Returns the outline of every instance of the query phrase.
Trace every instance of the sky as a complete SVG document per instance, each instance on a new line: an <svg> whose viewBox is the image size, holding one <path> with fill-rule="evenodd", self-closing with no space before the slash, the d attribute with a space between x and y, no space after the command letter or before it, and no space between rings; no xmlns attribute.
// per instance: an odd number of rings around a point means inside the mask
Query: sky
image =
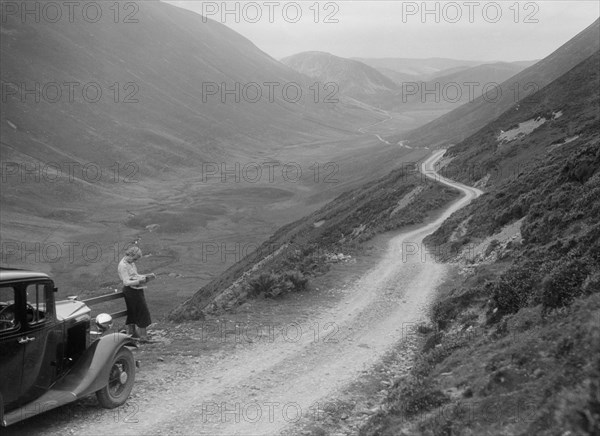
<svg viewBox="0 0 600 436"><path fill-rule="evenodd" d="M246 37L262 50L277 59L305 51L325 51L341 57L380 58L388 57L403 58L424 58L439 57L465 60L488 61L512 61L540 59L548 55L596 20L600 15L600 4L599 0L541 1L520 1L510 0L488 1L384 1L378 0L356 1L345 0L341 1L212 1L188 0L167 2L199 13L227 26Z"/></svg>

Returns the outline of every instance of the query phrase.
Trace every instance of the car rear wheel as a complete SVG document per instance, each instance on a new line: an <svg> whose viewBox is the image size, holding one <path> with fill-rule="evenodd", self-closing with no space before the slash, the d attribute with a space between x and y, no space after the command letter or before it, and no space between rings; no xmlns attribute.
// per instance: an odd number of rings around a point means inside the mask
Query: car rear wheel
<svg viewBox="0 0 600 436"><path fill-rule="evenodd" d="M105 408L115 408L125 403L128 398L133 386L135 378L135 362L132 352L124 346L116 355L113 360L109 374L106 386L98 391L96 393L99 403Z"/></svg>

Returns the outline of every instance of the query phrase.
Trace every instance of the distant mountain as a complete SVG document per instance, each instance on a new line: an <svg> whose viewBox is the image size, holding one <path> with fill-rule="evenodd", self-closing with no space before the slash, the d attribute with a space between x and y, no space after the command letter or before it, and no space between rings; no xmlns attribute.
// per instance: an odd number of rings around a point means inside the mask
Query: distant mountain
<svg viewBox="0 0 600 436"><path fill-rule="evenodd" d="M500 115L518 101L536 92L564 74L588 57L600 48L600 21L597 20L575 37L544 59L501 84L498 88L491 87L487 93L441 117L397 139L407 140L415 146L435 146L456 143L466 138ZM483 95L483 88L479 88L479 92Z"/></svg>
<svg viewBox="0 0 600 436"><path fill-rule="evenodd" d="M430 80L441 72L453 68L467 68L476 66L484 63L480 61L471 61L441 58L413 59L415 58L352 58L381 71L381 69L390 70L406 75L415 77L419 80Z"/></svg>
<svg viewBox="0 0 600 436"><path fill-rule="evenodd" d="M400 112L417 107L423 110L429 109L435 111L445 110L449 111L474 99L487 86L495 86L507 80L520 72L525 68L522 63L511 63L500 62L496 63L479 65L474 67L458 67L445 70L446 74L426 81L421 80L402 83L402 91L406 94L394 109Z"/></svg>
<svg viewBox="0 0 600 436"><path fill-rule="evenodd" d="M469 82L482 83L502 83L526 68L525 64L519 63L514 63L498 62L490 64L484 64L457 71L451 72L436 77L432 80L443 84L455 82L461 84Z"/></svg>
<svg viewBox="0 0 600 436"><path fill-rule="evenodd" d="M398 94L399 87L395 82L375 69L359 61L338 57L328 53L314 51L300 53L280 60L285 64L297 71L322 82L332 82L339 86L340 94L345 95L378 107L386 106L386 102Z"/></svg>
<svg viewBox="0 0 600 436"><path fill-rule="evenodd" d="M470 67L464 66L455 67L440 71L434 75L430 80L437 80L438 78L442 80L449 80L464 79L457 73L464 72L466 77L478 79L481 74L491 73L494 74L494 72L500 76L496 80L505 80L510 77L510 74L515 74L537 63L540 60L534 60L530 61L502 62L484 63L483 64ZM503 78L502 72L506 72L507 76Z"/></svg>
<svg viewBox="0 0 600 436"><path fill-rule="evenodd" d="M376 70L392 80L398 85L407 82L413 82L421 80L419 76L403 73L384 67L376 68Z"/></svg>

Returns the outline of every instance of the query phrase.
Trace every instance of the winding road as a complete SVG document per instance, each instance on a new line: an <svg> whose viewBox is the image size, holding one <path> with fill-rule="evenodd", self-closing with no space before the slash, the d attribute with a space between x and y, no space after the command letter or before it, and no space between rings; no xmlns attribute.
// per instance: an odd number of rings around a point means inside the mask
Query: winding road
<svg viewBox="0 0 600 436"><path fill-rule="evenodd" d="M143 378L150 379L165 377L165 373L183 372L162 389L149 390L141 395L134 419L116 419L110 414L102 415L97 421L74 424L74 434L113 435L192 434L201 435L239 435L298 434L300 425L319 411L319 402L331 398L379 361L386 352L399 342L416 343L412 328L425 318L428 305L434 296L436 287L443 281L448 267L436 261L434 256L423 248L422 239L439 227L446 218L481 194L479 190L445 179L434 171L443 154L441 149L421 164L421 172L424 176L460 190L464 195L454 203L436 220L416 230L398 235L391 239L382 260L357 281L343 291L343 296L334 304L312 308L311 319L320 322L320 336L304 327L303 334L298 335L298 330L274 333L270 341L246 341L210 359L185 357L144 373ZM56 434L68 434L65 428L55 428ZM411 355L407 355L404 364L408 368Z"/></svg>

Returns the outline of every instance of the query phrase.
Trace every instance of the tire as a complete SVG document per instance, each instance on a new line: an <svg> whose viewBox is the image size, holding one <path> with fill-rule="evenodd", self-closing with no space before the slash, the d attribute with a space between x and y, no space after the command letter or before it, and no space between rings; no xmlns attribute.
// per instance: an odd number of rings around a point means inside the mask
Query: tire
<svg viewBox="0 0 600 436"><path fill-rule="evenodd" d="M127 400L132 389L135 379L135 362L132 352L127 348L123 347L118 352L113 359L106 386L96 392L97 399L102 407L110 409L123 405Z"/></svg>

